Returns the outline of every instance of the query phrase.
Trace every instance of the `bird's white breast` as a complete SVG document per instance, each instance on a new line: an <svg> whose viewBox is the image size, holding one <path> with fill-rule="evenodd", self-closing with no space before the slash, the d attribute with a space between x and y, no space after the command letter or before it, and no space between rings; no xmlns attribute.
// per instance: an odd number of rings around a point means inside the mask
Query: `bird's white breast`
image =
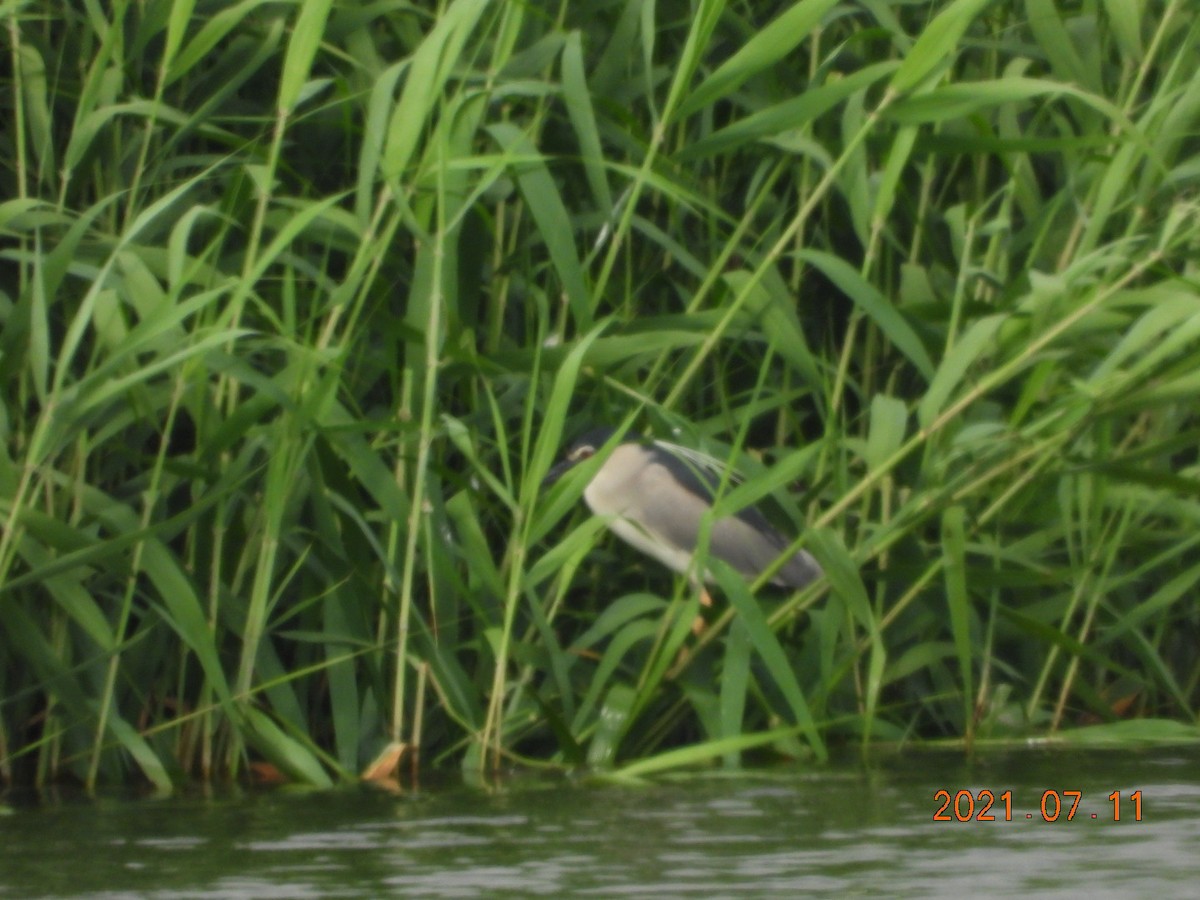
<svg viewBox="0 0 1200 900"><path fill-rule="evenodd" d="M691 553L674 547L660 535L654 535L641 523L647 517L639 514L643 503L653 502L649 495L652 491L651 478L646 474L657 466L648 460L649 451L639 444L623 444L615 449L585 489L584 498L590 509L597 515L604 517L610 530L627 543L677 572L686 573L691 563Z"/></svg>

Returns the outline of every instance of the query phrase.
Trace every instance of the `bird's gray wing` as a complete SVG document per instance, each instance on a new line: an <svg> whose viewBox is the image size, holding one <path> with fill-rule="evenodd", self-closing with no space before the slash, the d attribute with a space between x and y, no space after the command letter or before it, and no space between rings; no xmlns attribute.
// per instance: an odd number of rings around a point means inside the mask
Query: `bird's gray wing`
<svg viewBox="0 0 1200 900"><path fill-rule="evenodd" d="M652 447L652 460L639 477L636 516L649 533L673 546L692 552L698 542L701 519L711 506L715 484L707 479L717 477L711 470L698 469L691 460L681 459L661 447ZM709 554L722 560L747 577L757 577L785 551L788 542L753 506L713 522L709 540ZM811 556L802 551L789 558L772 581L782 586L802 586L817 577L821 570Z"/></svg>
<svg viewBox="0 0 1200 900"><path fill-rule="evenodd" d="M733 515L718 518L709 534L708 552L727 563L747 577L757 577L780 557L791 541L777 531L754 506L746 506ZM673 541L687 540L689 548L695 548L700 532L700 518L709 509L720 480L720 462L704 455L697 461L693 454L683 457L672 455L673 445L659 444L655 451L656 461L668 470L683 491L672 493L687 496L682 509L672 515L655 516L655 526ZM821 566L804 550L792 554L771 580L780 587L801 588L822 574ZM665 510L669 503L657 497L652 509ZM657 485L667 480L659 475L652 479Z"/></svg>
<svg viewBox="0 0 1200 900"><path fill-rule="evenodd" d="M679 475L657 452L643 469L634 483L635 493L630 499L624 517L636 523L657 540L691 554L698 539L700 521L709 508L709 500L691 486L680 482Z"/></svg>
<svg viewBox="0 0 1200 900"><path fill-rule="evenodd" d="M710 553L727 562L748 577L757 577L785 553L790 541L772 527L756 509L747 508L735 516L725 517L714 523L710 540ZM773 576L772 582L778 586L800 588L822 575L822 570L813 557L803 549L792 554Z"/></svg>

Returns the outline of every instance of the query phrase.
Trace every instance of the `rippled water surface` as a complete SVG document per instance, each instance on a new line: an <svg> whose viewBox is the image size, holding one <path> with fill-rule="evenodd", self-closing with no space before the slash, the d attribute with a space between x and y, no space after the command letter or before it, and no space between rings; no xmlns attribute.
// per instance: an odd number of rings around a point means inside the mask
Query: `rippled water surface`
<svg viewBox="0 0 1200 900"><path fill-rule="evenodd" d="M368 788L321 793L279 790L234 796L74 800L10 797L0 807L0 897L225 898L556 896L693 897L864 894L896 896L998 894L1121 896L1195 896L1200 879L1200 750L1096 752L1030 751L965 761L957 755L920 752L875 763L679 778L634 786L509 779L492 790L445 786L394 795ZM958 820L979 812L983 790L1009 795L1009 814L999 798L990 811L996 821ZM935 822L941 789L958 797L958 810ZM1067 820L1074 797L1069 791L1082 793L1073 817ZM1141 821L1136 820L1134 791L1140 791ZM1055 821L1054 796L1064 804Z"/></svg>

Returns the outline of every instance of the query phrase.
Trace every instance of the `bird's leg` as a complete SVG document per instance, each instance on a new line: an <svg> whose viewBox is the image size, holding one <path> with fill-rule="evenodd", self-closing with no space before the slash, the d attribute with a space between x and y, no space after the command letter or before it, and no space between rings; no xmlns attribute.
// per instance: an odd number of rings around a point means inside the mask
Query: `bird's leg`
<svg viewBox="0 0 1200 900"><path fill-rule="evenodd" d="M691 632L697 637L705 631L707 624L703 614L698 612L691 625ZM713 600L706 587L701 583L699 602L702 607L709 608L713 607Z"/></svg>

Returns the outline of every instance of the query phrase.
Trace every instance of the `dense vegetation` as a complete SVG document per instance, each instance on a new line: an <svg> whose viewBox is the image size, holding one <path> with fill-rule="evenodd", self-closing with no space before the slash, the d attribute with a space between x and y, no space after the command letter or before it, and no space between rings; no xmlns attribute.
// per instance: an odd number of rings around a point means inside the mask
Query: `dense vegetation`
<svg viewBox="0 0 1200 900"><path fill-rule="evenodd" d="M520 762L641 772L752 753L822 758L833 744L937 737L976 740L1062 733L1113 739L1194 737L1200 690L1200 418L1199 19L1183 0L894 0L521 2L316 0L13 0L5 5L0 242L0 782L240 776L251 762L318 784L409 761L483 771ZM608 538L579 501L587 471L543 491L540 481L567 438L597 420L702 448L744 471L720 508L760 501L821 560L828 577L792 596L719 575L718 604L699 638L689 630L699 601L687 584Z"/></svg>

